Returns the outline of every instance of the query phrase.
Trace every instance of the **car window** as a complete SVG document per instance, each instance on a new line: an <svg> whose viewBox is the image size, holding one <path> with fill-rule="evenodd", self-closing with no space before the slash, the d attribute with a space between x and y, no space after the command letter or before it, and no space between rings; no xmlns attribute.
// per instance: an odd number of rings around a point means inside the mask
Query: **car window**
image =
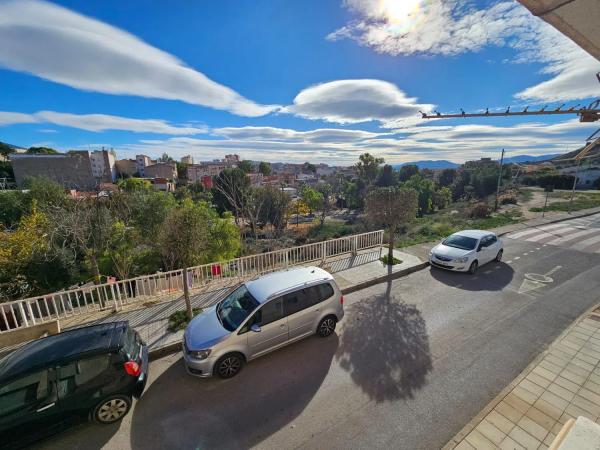
<svg viewBox="0 0 600 450"><path fill-rule="evenodd" d="M312 305L312 296L309 288L289 293L283 296L284 312L286 316L293 314L302 310Z"/></svg>
<svg viewBox="0 0 600 450"><path fill-rule="evenodd" d="M330 283L326 283L316 286L319 292L319 298L318 302L324 301L325 300L333 296L334 294L334 290Z"/></svg>
<svg viewBox="0 0 600 450"><path fill-rule="evenodd" d="M0 386L0 415L3 415L35 403L47 397L50 393L50 383L48 383L48 371L44 370L20 378L7 384Z"/></svg>
<svg viewBox="0 0 600 450"><path fill-rule="evenodd" d="M217 316L224 328L225 328L229 331L233 331L237 329L259 304L259 303L249 292L245 285L243 285L231 293L223 300L218 305L216 310Z"/></svg>
<svg viewBox="0 0 600 450"><path fill-rule="evenodd" d="M476 248L477 243L477 239L465 236L454 234L445 239L442 244L446 246L457 248L465 250L472 250Z"/></svg>
<svg viewBox="0 0 600 450"><path fill-rule="evenodd" d="M95 356L74 361L66 365L59 367L57 371L58 385L58 391L59 399L75 391L77 387L80 387L92 381L104 372L108 367L110 360L110 354Z"/></svg>
<svg viewBox="0 0 600 450"><path fill-rule="evenodd" d="M282 302L282 298L278 298L270 301L267 303L256 312L252 321L251 320L252 324L256 324L260 326L264 326L282 318L283 316Z"/></svg>
<svg viewBox="0 0 600 450"><path fill-rule="evenodd" d="M489 240L489 244L487 245L494 245L497 241L497 237L495 236L489 236L488 238Z"/></svg>

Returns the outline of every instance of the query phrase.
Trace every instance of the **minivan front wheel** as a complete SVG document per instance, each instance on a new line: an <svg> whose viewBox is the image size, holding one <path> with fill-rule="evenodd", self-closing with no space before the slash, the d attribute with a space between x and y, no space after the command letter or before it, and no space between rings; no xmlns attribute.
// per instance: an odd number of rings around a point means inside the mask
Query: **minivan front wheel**
<svg viewBox="0 0 600 450"><path fill-rule="evenodd" d="M131 397L123 395L114 395L105 399L94 408L92 415L95 422L102 424L112 424L122 419L127 414L131 407L132 403Z"/></svg>
<svg viewBox="0 0 600 450"><path fill-rule="evenodd" d="M336 326L337 319L332 316L328 316L321 320L318 326L317 333L320 337L327 337L331 335L334 331Z"/></svg>
<svg viewBox="0 0 600 450"><path fill-rule="evenodd" d="M235 353L225 355L218 360L215 366L215 372L219 377L224 379L231 378L238 374L241 370L243 366L244 362L244 358L239 354Z"/></svg>

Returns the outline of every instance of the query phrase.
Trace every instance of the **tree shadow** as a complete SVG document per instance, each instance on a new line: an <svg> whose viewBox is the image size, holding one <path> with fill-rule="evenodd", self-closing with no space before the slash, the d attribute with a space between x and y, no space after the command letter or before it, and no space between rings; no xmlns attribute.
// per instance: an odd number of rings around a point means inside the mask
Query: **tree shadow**
<svg viewBox="0 0 600 450"><path fill-rule="evenodd" d="M311 337L248 363L239 375L229 380L195 378L186 374L182 359L176 361L150 385L136 406L132 420L131 435L131 449L202 448L248 448L257 444L284 427L296 418L311 401L328 373L339 343L339 338L335 334L327 338Z"/></svg>
<svg viewBox="0 0 600 450"><path fill-rule="evenodd" d="M347 316L343 331L340 348L336 356L341 367L349 373L353 381L372 399L378 402L413 397L415 391L426 385L426 376L433 369L425 321L417 307L397 300L390 295L392 284L389 280L386 293L366 299L352 306L352 314Z"/></svg>
<svg viewBox="0 0 600 450"><path fill-rule="evenodd" d="M472 291L500 291L510 284L514 276L514 269L509 265L503 262L491 262L479 268L475 275L462 272L454 272L442 269L436 268L432 266L430 272L433 278L442 283L455 288Z"/></svg>

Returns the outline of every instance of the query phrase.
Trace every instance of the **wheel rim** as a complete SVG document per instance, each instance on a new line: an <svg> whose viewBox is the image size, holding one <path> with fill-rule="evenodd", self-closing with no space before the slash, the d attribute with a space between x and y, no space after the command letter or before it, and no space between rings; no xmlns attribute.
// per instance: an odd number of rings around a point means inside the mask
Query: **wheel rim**
<svg viewBox="0 0 600 450"><path fill-rule="evenodd" d="M496 259L497 259L498 262L501 261L503 254L503 250L500 250L498 254Z"/></svg>
<svg viewBox="0 0 600 450"><path fill-rule="evenodd" d="M329 335L334 331L335 327L335 322L334 320L330 318L323 321L321 325L320 330L322 335L327 336Z"/></svg>
<svg viewBox="0 0 600 450"><path fill-rule="evenodd" d="M219 367L219 372L222 376L229 377L235 375L239 371L241 364L239 358L235 357L228 357L222 361Z"/></svg>
<svg viewBox="0 0 600 450"><path fill-rule="evenodd" d="M472 263L471 268L471 272L474 273L475 273L478 267L478 263L476 261Z"/></svg>
<svg viewBox="0 0 600 450"><path fill-rule="evenodd" d="M123 417L127 411L128 405L126 401L122 399L111 399L102 405L99 410L97 415L99 420L103 422L111 422L119 419Z"/></svg>

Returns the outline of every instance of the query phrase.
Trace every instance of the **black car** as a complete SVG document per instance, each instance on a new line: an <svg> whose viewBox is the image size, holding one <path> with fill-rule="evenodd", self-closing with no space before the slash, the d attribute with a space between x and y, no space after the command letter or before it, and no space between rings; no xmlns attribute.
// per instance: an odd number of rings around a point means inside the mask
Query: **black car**
<svg viewBox="0 0 600 450"><path fill-rule="evenodd" d="M101 424L109 424L119 421L127 414L132 404L132 396L138 398L142 393L146 383L148 371L148 348L127 322L121 321L78 328L40 339L27 344L0 360L0 448L19 447L59 430L83 417Z"/></svg>

